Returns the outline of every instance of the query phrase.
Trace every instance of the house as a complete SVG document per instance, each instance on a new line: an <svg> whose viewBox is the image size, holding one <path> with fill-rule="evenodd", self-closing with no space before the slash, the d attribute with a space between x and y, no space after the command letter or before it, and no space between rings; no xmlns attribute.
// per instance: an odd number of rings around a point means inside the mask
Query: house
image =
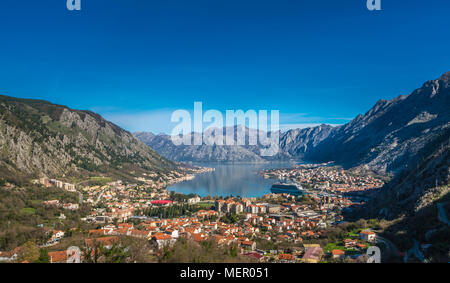
<svg viewBox="0 0 450 283"><path fill-rule="evenodd" d="M60 205L59 200L48 200L50 201L45 201L45 205L48 206L58 206Z"/></svg>
<svg viewBox="0 0 450 283"><path fill-rule="evenodd" d="M12 261L15 259L11 257L14 255L10 252L1 252L0 250L0 262L7 262Z"/></svg>
<svg viewBox="0 0 450 283"><path fill-rule="evenodd" d="M240 245L242 248L247 249L254 251L256 248L256 242L252 241L251 241L245 240L247 241L242 241Z"/></svg>
<svg viewBox="0 0 450 283"><path fill-rule="evenodd" d="M355 247L357 244L357 240L349 239L345 239L344 242L344 246L347 248L351 247Z"/></svg>
<svg viewBox="0 0 450 283"><path fill-rule="evenodd" d="M179 234L178 230L170 228L169 228L165 230L165 233L169 235L173 238L178 238L179 236Z"/></svg>
<svg viewBox="0 0 450 283"><path fill-rule="evenodd" d="M247 212L254 214L257 214L258 212L258 206L252 204L247 207Z"/></svg>
<svg viewBox="0 0 450 283"><path fill-rule="evenodd" d="M131 229L123 228L119 228L114 230L111 232L111 235L115 235L130 236L131 234Z"/></svg>
<svg viewBox="0 0 450 283"><path fill-rule="evenodd" d="M64 251L48 252L49 260L50 263L66 263L67 261L67 252L65 249Z"/></svg>
<svg viewBox="0 0 450 283"><path fill-rule="evenodd" d="M220 235L215 235L214 237L214 241L219 245L224 244L226 240L224 236Z"/></svg>
<svg viewBox="0 0 450 283"><path fill-rule="evenodd" d="M210 229L215 230L217 230L218 226L218 224L216 223L205 223L205 226Z"/></svg>
<svg viewBox="0 0 450 283"><path fill-rule="evenodd" d="M215 208L217 212L222 212L223 210L224 204L225 206L225 202L226 201L222 200L218 199L220 200L216 200L215 204Z"/></svg>
<svg viewBox="0 0 450 283"><path fill-rule="evenodd" d="M110 231L111 230L101 229L96 229L94 230L89 230L89 235L95 235L100 236L107 235Z"/></svg>
<svg viewBox="0 0 450 283"><path fill-rule="evenodd" d="M109 216L104 215L100 215L95 217L95 222L102 223L112 222L112 218Z"/></svg>
<svg viewBox="0 0 450 283"><path fill-rule="evenodd" d="M200 197L196 196L197 197L190 198L187 200L188 204L196 204L200 202L201 201Z"/></svg>
<svg viewBox="0 0 450 283"><path fill-rule="evenodd" d="M168 206L172 204L172 201L168 200L155 200L151 201L151 203L153 206Z"/></svg>
<svg viewBox="0 0 450 283"><path fill-rule="evenodd" d="M275 213L279 213L281 208L281 206L279 205L273 204L269 204L267 207L266 211L269 211L267 212L272 214Z"/></svg>
<svg viewBox="0 0 450 283"><path fill-rule="evenodd" d="M321 229L326 229L327 228L327 224L324 222L319 222L317 225L318 228Z"/></svg>
<svg viewBox="0 0 450 283"><path fill-rule="evenodd" d="M301 232L301 234L302 236L310 238L315 236L315 233L312 231L305 231Z"/></svg>
<svg viewBox="0 0 450 283"><path fill-rule="evenodd" d="M376 236L377 235L374 232L370 231L365 230L367 231L361 231L359 235L360 235L360 239L368 242L373 242L375 240Z"/></svg>
<svg viewBox="0 0 450 283"><path fill-rule="evenodd" d="M120 223L119 225L118 223L118 228L132 229L133 228L133 224L131 223Z"/></svg>
<svg viewBox="0 0 450 283"><path fill-rule="evenodd" d="M51 237L51 241L55 241L60 239L64 237L64 232L60 230L53 230L53 233Z"/></svg>
<svg viewBox="0 0 450 283"><path fill-rule="evenodd" d="M268 224L264 223L265 224L261 224L262 229L266 231L268 231L272 230L272 226Z"/></svg>
<svg viewBox="0 0 450 283"><path fill-rule="evenodd" d="M277 238L277 240L282 241L289 241L291 238L287 235L278 235Z"/></svg>
<svg viewBox="0 0 450 283"><path fill-rule="evenodd" d="M294 262L294 256L291 254L285 254L283 253L278 255L278 259L282 262L286 262L286 263L290 262Z"/></svg>
<svg viewBox="0 0 450 283"><path fill-rule="evenodd" d="M207 235L202 233L198 233L194 234L191 234L192 239L196 242L201 242L206 240L207 239L208 239Z"/></svg>
<svg viewBox="0 0 450 283"><path fill-rule="evenodd" d="M49 187L51 185L50 182L49 178L47 177L43 177L39 179L39 183L45 186L45 187Z"/></svg>
<svg viewBox="0 0 450 283"><path fill-rule="evenodd" d="M233 207L233 209L235 214L239 214L243 213L244 210L244 206L240 203L235 203Z"/></svg>
<svg viewBox="0 0 450 283"><path fill-rule="evenodd" d="M130 236L138 238L147 239L150 237L151 233L150 231L144 231L135 229L131 229L133 230L130 230Z"/></svg>
<svg viewBox="0 0 450 283"><path fill-rule="evenodd" d="M110 249L113 245L114 244L119 242L119 237L115 236L108 236L110 237L94 238L85 239L85 242L86 246L90 248L95 247L96 244L102 245L104 247L108 249Z"/></svg>
<svg viewBox="0 0 450 283"><path fill-rule="evenodd" d="M255 252L251 251L253 252L244 253L243 255L247 257L251 258L260 262L262 262L264 260L264 256L257 252Z"/></svg>
<svg viewBox="0 0 450 283"><path fill-rule="evenodd" d="M63 204L63 208L69 210L78 210L79 208L79 204L69 203L65 204Z"/></svg>
<svg viewBox="0 0 450 283"><path fill-rule="evenodd" d="M0 262L12 262L16 261L21 248L22 247L18 247L13 250L9 252L1 252L0 250Z"/></svg>
<svg viewBox="0 0 450 283"><path fill-rule="evenodd" d="M173 245L176 241L176 239L173 239L170 235L162 233L155 233L152 237L151 239L154 245L159 249L160 249L164 247Z"/></svg>
<svg viewBox="0 0 450 283"><path fill-rule="evenodd" d="M357 247L362 250L367 248L367 245L360 243L359 244L358 242Z"/></svg>
<svg viewBox="0 0 450 283"><path fill-rule="evenodd" d="M191 234L196 234L201 232L201 229L197 227L186 227L185 230L186 233Z"/></svg>
<svg viewBox="0 0 450 283"><path fill-rule="evenodd" d="M302 243L303 241L304 240L300 237L297 238L293 241L296 243Z"/></svg>
<svg viewBox="0 0 450 283"><path fill-rule="evenodd" d="M345 252L343 250L337 249L333 249L331 253L332 254L332 258L335 259L340 259L344 257L345 256Z"/></svg>

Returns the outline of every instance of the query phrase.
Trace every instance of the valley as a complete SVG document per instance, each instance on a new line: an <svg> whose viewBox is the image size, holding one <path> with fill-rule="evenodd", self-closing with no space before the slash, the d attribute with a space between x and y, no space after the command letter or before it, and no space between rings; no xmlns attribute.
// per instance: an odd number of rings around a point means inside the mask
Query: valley
<svg viewBox="0 0 450 283"><path fill-rule="evenodd" d="M387 101L381 100L364 115L360 115L347 124L335 127L324 125L317 127L280 132L280 152L275 156L267 157L260 155L261 145L220 146L214 145L174 145L169 136L140 132L134 135L90 111L76 110L44 101L0 96L0 195L0 261L15 262L67 262L66 249L74 245L81 248L87 262L367 262L367 248L380 245L385 262L445 262L448 258L449 173L450 75L449 71L438 79L429 81L409 95ZM270 186L280 180L299 183L305 193L299 196L270 192ZM243 127L246 135L253 130Z"/></svg>

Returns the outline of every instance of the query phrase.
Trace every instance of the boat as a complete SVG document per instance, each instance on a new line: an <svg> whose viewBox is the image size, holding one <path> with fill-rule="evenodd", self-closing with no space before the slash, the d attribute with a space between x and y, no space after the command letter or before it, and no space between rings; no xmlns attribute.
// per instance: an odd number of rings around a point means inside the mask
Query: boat
<svg viewBox="0 0 450 283"><path fill-rule="evenodd" d="M272 185L271 190L272 193L278 193L280 194L285 193L293 195L301 195L304 193L302 189L301 185L299 185L291 183L276 183Z"/></svg>

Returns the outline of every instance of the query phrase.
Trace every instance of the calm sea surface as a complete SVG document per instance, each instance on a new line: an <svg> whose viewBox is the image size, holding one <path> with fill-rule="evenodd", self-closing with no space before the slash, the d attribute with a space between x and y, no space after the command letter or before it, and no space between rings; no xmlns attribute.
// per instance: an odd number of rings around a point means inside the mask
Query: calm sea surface
<svg viewBox="0 0 450 283"><path fill-rule="evenodd" d="M269 187L278 180L265 179L257 174L261 169L280 168L286 168L293 167L296 163L293 162L289 163L278 163L256 164L236 164L200 163L195 165L210 167L214 167L216 171L196 175L195 179L175 184L169 187L168 190L186 194L194 193L200 196L225 196L258 197L271 192Z"/></svg>

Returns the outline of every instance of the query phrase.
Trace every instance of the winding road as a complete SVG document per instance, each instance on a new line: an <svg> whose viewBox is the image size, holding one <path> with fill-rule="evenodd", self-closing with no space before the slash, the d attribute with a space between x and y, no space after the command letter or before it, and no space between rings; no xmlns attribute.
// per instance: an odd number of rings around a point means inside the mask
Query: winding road
<svg viewBox="0 0 450 283"><path fill-rule="evenodd" d="M389 240L378 235L376 237L376 242L378 243L382 243L386 247L386 251L384 252L388 255L387 256L383 256L385 260L386 258L389 259L393 254L396 255L400 255L400 253L398 249L395 245L394 243L393 243Z"/></svg>

